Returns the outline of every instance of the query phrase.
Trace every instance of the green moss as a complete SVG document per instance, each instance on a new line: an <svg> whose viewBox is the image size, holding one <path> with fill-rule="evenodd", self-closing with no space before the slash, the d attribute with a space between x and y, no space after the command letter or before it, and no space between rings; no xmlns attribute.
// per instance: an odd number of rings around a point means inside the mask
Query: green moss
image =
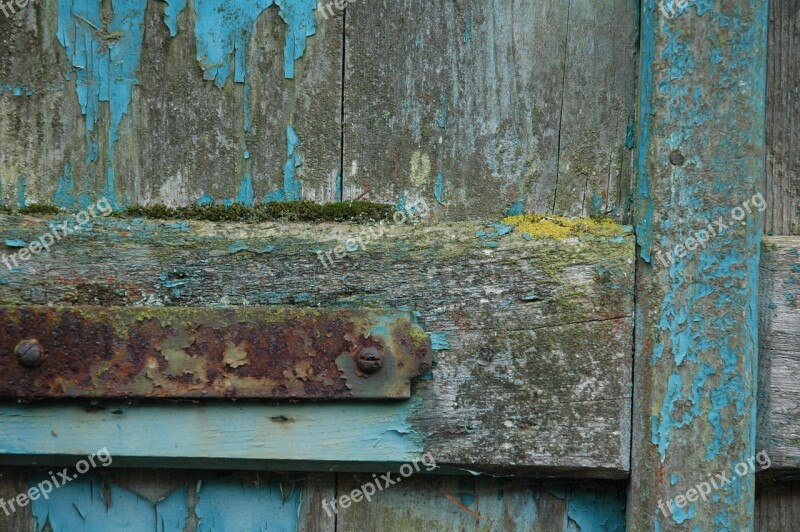
<svg viewBox="0 0 800 532"><path fill-rule="evenodd" d="M252 207L237 203L227 207L222 205L193 205L188 207L172 208L163 205L145 206L132 206L125 210L113 212L112 216L118 218L138 218L172 220L198 220L218 222L235 222L256 223L272 221L307 222L357 222L366 223L392 219L395 209L392 205L361 201L320 204L305 200L301 201L260 204ZM53 205L33 204L24 209L14 210L7 207L0 207L0 213L5 215L18 214L46 216L54 216L67 212Z"/></svg>
<svg viewBox="0 0 800 532"><path fill-rule="evenodd" d="M20 214L31 215L56 215L62 213L62 209L55 206L43 204L31 204L22 209L18 211Z"/></svg>
<svg viewBox="0 0 800 532"><path fill-rule="evenodd" d="M245 222L254 223L272 221L328 222L366 222L390 219L396 209L390 205L361 201L319 204L308 201L297 201L295 202L269 203L249 207L242 204L235 204L228 207L220 205L196 205L180 208L169 208L163 205L157 205L148 207L134 206L124 211L113 213L117 217L135 217L157 219L184 219L223 222Z"/></svg>

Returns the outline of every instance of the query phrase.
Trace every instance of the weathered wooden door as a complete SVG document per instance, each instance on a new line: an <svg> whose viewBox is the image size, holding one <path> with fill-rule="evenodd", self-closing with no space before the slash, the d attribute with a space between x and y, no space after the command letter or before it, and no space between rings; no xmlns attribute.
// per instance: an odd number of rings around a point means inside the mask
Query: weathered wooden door
<svg viewBox="0 0 800 532"><path fill-rule="evenodd" d="M705 78L692 87L679 85L687 73L711 71L722 110L740 80L749 98L743 57L752 57L758 72L760 38L767 25L738 0L708 7L715 19L693 3L690 23L669 5L631 0L322 0L42 0L0 4L0 261L0 454L0 530L106 531L395 530L622 530L656 514L655 527L715 523L715 516L699 507L697 524L678 512L661 524L652 496L671 481L676 494L684 490L675 475L647 475L678 407L639 374L634 398L634 357L653 361L653 383L660 375L653 344L634 342L634 329L653 317L635 312L636 286L663 286L667 277L647 255L642 235L672 236L665 205L647 208L668 195L664 167L691 173L709 145L669 135L668 114L694 101L699 110L675 120L682 132L721 129ZM751 37L707 50L693 31L706 25L723 42L734 24ZM631 438L648 448L633 455L645 489L630 495ZM717 415L706 381L696 383L698 413ZM764 263L788 270L793 240ZM758 157L758 135L746 141L745 168ZM657 399L667 405L646 429L640 426ZM738 193L759 182L753 175L730 186ZM733 167L728 153L714 160L714 172ZM757 250L753 221L741 233ZM720 298L733 290L720 272ZM786 304L774 315L797 317Z"/></svg>

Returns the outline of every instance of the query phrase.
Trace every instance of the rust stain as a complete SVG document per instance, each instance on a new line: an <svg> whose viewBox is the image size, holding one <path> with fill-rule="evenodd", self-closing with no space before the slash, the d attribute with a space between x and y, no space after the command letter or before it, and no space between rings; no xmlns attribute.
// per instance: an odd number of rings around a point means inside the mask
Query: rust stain
<svg viewBox="0 0 800 532"><path fill-rule="evenodd" d="M479 520L482 518L480 514L472 510L465 505L459 500L447 492L443 492L443 495L449 500L455 504L461 509L474 517Z"/></svg>
<svg viewBox="0 0 800 532"><path fill-rule="evenodd" d="M60 398L153 398L356 399L410 398L410 380L425 373L431 365L430 340L413 322L409 312L344 309L315 309L284 307L233 309L202 308L52 307L0 307L0 396L21 399ZM35 368L21 363L17 347L21 341L34 339L42 346L43 358ZM385 360L380 370L369 375L358 370L357 358L364 349L376 349Z"/></svg>

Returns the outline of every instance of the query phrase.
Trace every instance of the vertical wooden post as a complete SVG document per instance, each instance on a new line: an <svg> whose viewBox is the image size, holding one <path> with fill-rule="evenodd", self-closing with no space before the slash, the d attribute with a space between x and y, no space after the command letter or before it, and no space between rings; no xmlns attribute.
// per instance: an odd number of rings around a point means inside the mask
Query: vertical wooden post
<svg viewBox="0 0 800 532"><path fill-rule="evenodd" d="M642 0L638 178L635 209L640 256L637 271L637 298L632 471L628 504L628 530L752 530L755 476L749 460L755 458L755 395L757 348L757 296L764 161L764 105L767 0Z"/></svg>

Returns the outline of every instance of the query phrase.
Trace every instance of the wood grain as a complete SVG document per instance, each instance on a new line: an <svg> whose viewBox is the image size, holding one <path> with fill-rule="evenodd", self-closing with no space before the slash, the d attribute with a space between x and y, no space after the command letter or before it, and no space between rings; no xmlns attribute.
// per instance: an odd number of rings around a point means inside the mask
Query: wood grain
<svg viewBox="0 0 800 532"><path fill-rule="evenodd" d="M631 15L638 10L637 2L628 0L571 0L567 5L569 17L562 107L560 120L557 182L554 198L554 212L571 216L594 216L604 214L624 218L627 214L631 189L633 136L634 121L635 93L632 89L636 64L637 26Z"/></svg>
<svg viewBox="0 0 800 532"><path fill-rule="evenodd" d="M423 195L445 219L477 219L494 217L511 208L572 215L616 208L628 185L626 130L633 107L635 4L628 0L610 0L602 3L519 0L495 3L443 0L428 2L375 0L348 6L346 24L344 153L345 199L368 193L371 199L394 203L409 195Z"/></svg>
<svg viewBox="0 0 800 532"><path fill-rule="evenodd" d="M755 532L794 532L800 529L800 482L796 481L784 482L774 482L766 481L757 483L755 514Z"/></svg>
<svg viewBox="0 0 800 532"><path fill-rule="evenodd" d="M455 530L552 532L573 530L621 532L625 529L624 520L625 498L623 484L614 482L592 483L537 481L527 479L472 477L403 477L397 473L389 479L396 482L373 496L371 501L362 500L338 512L337 530L346 531L377 530L415 530L448 531ZM359 474L353 475L339 474L338 496L348 495L368 482L376 482L370 475ZM380 480L382 487L387 480Z"/></svg>
<svg viewBox="0 0 800 532"><path fill-rule="evenodd" d="M72 235L50 251L22 264L19 272L0 275L0 303L13 305L26 303L176 306L239 306L284 304L317 307L371 307L415 310L421 327L433 337L435 351L432 375L415 382L412 401L369 406L344 404L322 411L323 405L235 405L158 407L120 407L125 415L88 413L76 406L4 406L1 415L19 431L30 430L38 450L11 439L3 441L3 452L14 454L55 454L69 433L70 446L89 445L94 437L113 434L128 415L131 425L123 431L131 435L151 418L151 430L163 430L157 452L148 438L114 439L122 452L146 461L148 456L194 459L216 451L215 461L251 459L256 461L311 460L310 467L329 468L329 462L399 462L428 449L443 463L461 467L511 468L533 472L617 478L626 474L628 459L632 333L633 239L629 236L607 239L588 237L563 241L527 241L521 234L475 223L386 226L382 235L325 267L316 252L337 248L341 239L371 235L369 227L344 224L226 224L98 219L90 231ZM46 220L25 217L3 217L0 239L32 240L47 230ZM59 440L48 436L51 422L63 427L78 421L92 424L92 432L68 430ZM269 422L270 417L298 418L297 424ZM352 441L368 442L360 453L352 454ZM224 445L210 434L225 435L232 444ZM284 444L291 437L299 438L296 447Z"/></svg>
<svg viewBox="0 0 800 532"><path fill-rule="evenodd" d="M788 0L770 2L769 7L770 12L766 103L767 109L766 134L767 157L766 174L766 196L768 208L766 212L764 229L767 234L781 235L800 234L800 149L800 102L797 92L800 81L800 2Z"/></svg>
<svg viewBox="0 0 800 532"><path fill-rule="evenodd" d="M800 237L769 237L764 240L760 273L760 301L761 315L759 335L759 355L758 448L768 450L772 465L766 474L779 475L800 469Z"/></svg>

